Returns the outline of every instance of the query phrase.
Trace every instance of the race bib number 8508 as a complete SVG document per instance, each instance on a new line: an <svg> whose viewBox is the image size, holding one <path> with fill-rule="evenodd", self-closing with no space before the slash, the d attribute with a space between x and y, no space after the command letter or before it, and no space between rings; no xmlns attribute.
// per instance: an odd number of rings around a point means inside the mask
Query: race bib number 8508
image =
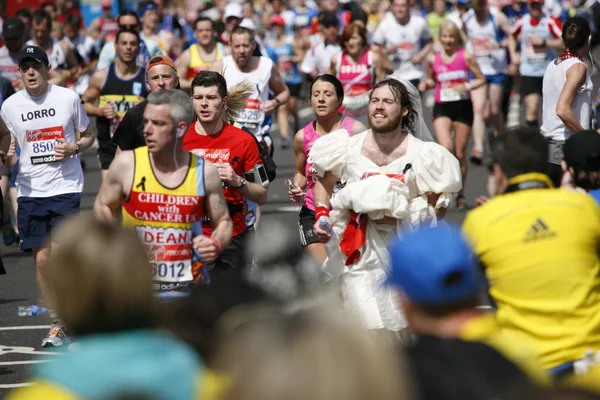
<svg viewBox="0 0 600 400"><path fill-rule="evenodd" d="M41 164L55 162L54 146L57 139L64 139L64 130L62 126L57 126L36 130L29 130L25 131L25 139L30 148L31 157L30 158L31 164Z"/></svg>

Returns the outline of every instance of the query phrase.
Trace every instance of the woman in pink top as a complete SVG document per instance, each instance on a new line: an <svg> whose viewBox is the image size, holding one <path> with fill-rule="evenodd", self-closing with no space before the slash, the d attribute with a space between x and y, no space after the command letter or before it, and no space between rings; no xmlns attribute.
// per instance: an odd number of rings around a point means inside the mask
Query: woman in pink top
<svg viewBox="0 0 600 400"><path fill-rule="evenodd" d="M463 186L466 179L468 164L466 158L466 149L472 129L474 114L470 95L471 91L485 84L485 79L474 56L464 50L462 46L462 39L458 28L452 21L446 21L441 25L439 33L442 51L429 55L425 63L426 83L428 89L435 88L435 104L433 112L433 126L438 143L454 153L459 162L461 167ZM457 207L462 208L466 207L465 199L461 191L457 198ZM452 138L452 131L454 131L454 145ZM470 76L474 76L474 80L470 82Z"/></svg>
<svg viewBox="0 0 600 400"><path fill-rule="evenodd" d="M340 41L342 51L332 57L330 71L341 81L344 91L343 114L357 118L364 117L366 122L368 100L368 94L377 81L384 79L386 75L393 73L393 66L387 57L382 57L380 53L370 50L366 39L367 31L363 26L352 22L344 28Z"/></svg>
<svg viewBox="0 0 600 400"><path fill-rule="evenodd" d="M309 156L310 149L316 139L338 129L346 129L351 135L362 132L367 129L362 123L349 117L342 118L338 110L344 100L344 91L341 83L335 76L328 74L323 74L314 79L310 87L310 93L312 106L317 118L296 133L294 140L294 146L296 161L296 170L293 180L296 189L289 189L290 199L294 202L304 202L299 215L299 229L301 237L301 243L308 253L318 262L322 263L327 256L324 243L320 243L313 229L315 222L315 205L313 201L313 187L317 177L317 173Z"/></svg>

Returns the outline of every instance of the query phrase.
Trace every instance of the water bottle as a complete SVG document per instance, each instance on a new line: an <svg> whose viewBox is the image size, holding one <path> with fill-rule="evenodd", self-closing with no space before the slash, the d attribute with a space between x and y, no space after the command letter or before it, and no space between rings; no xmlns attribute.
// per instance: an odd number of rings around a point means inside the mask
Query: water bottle
<svg viewBox="0 0 600 400"><path fill-rule="evenodd" d="M40 307L36 305L32 305L30 306L19 306L18 309L18 316L22 317L27 316L37 316L42 314L48 312L48 309L44 307Z"/></svg>
<svg viewBox="0 0 600 400"><path fill-rule="evenodd" d="M319 226L322 230L326 230L327 231L332 235L333 235L333 231L331 227L324 216L321 216L319 219Z"/></svg>

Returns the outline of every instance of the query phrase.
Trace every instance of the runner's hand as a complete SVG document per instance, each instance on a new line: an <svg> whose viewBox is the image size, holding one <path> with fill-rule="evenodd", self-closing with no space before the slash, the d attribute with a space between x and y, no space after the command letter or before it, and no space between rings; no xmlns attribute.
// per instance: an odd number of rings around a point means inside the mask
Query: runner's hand
<svg viewBox="0 0 600 400"><path fill-rule="evenodd" d="M236 187L240 185L241 178L236 174L232 167L229 163L225 163L220 159L216 165L219 175L220 179L228 184L233 187Z"/></svg>
<svg viewBox="0 0 600 400"><path fill-rule="evenodd" d="M416 54L411 58L411 62L416 65L421 64L424 60L424 56L417 54Z"/></svg>
<svg viewBox="0 0 600 400"><path fill-rule="evenodd" d="M57 161L61 161L71 155L75 152L72 148L71 143L66 142L64 138L56 139L56 143L54 147L55 155L55 160Z"/></svg>
<svg viewBox="0 0 600 400"><path fill-rule="evenodd" d="M298 188L294 188L296 189L289 189L288 192L289 197L291 201L297 203L295 202L303 201L304 198L306 194L304 191Z"/></svg>
<svg viewBox="0 0 600 400"><path fill-rule="evenodd" d="M203 235L198 235L193 240L193 248L198 252L202 259L206 263L213 263L219 255L217 245L211 237Z"/></svg>
<svg viewBox="0 0 600 400"><path fill-rule="evenodd" d="M331 235L328 231L321 229L320 226L319 221L316 221L313 227L313 229L318 238L321 243L328 243L332 236ZM329 218L330 217L325 217L329 225L330 226L331 226L331 222Z"/></svg>
<svg viewBox="0 0 600 400"><path fill-rule="evenodd" d="M116 115L116 108L113 102L107 102L102 109L102 114L105 118L109 119L113 119Z"/></svg>
<svg viewBox="0 0 600 400"><path fill-rule="evenodd" d="M544 39L543 39L536 35L530 35L528 39L530 43L534 46L542 46L544 43Z"/></svg>
<svg viewBox="0 0 600 400"><path fill-rule="evenodd" d="M270 113L276 109L278 105L278 102L274 100L268 100L265 104L263 109L266 115Z"/></svg>

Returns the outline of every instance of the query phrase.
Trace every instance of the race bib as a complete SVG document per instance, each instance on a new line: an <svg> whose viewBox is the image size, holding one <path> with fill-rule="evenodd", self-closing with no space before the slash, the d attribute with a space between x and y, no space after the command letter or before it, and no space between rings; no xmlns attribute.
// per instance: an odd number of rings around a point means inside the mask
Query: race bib
<svg viewBox="0 0 600 400"><path fill-rule="evenodd" d="M414 43L406 42L400 42L396 47L396 60L400 62L406 62L411 60L415 52L415 47Z"/></svg>
<svg viewBox="0 0 600 400"><path fill-rule="evenodd" d="M440 92L440 100L443 102L450 102L464 100L468 98L468 94L466 92L454 90L454 85L461 84L465 83L461 81L459 82L445 82L441 83Z"/></svg>
<svg viewBox="0 0 600 400"><path fill-rule="evenodd" d="M114 104L116 115L110 122L110 136L112 138L121 121L125 115L134 105L143 100L139 95L141 92L141 83L135 81L133 86L134 95L103 95L100 97L98 106L103 109L107 102Z"/></svg>
<svg viewBox="0 0 600 400"><path fill-rule="evenodd" d="M533 62L545 62L547 58L547 46L543 45L539 46L535 46L528 42L525 47L525 51L527 56L528 61Z"/></svg>
<svg viewBox="0 0 600 400"><path fill-rule="evenodd" d="M295 77L293 66L293 63L287 59L287 57L279 60L279 70L281 75L285 82L286 81L290 81L294 79Z"/></svg>
<svg viewBox="0 0 600 400"><path fill-rule="evenodd" d="M142 236L144 242L148 247L149 260L151 264L153 279L156 282L175 283L187 283L193 281L192 264L192 236L191 232L183 229L173 228L142 227L138 226L137 229Z"/></svg>
<svg viewBox="0 0 600 400"><path fill-rule="evenodd" d="M258 127L259 124L262 120L263 113L261 109L261 104L260 100L256 99L249 99L246 103L244 109L240 110L236 119L237 122L239 122L247 128L254 132Z"/></svg>
<svg viewBox="0 0 600 400"><path fill-rule="evenodd" d="M473 49L473 53L475 57L482 58L491 58L491 50L496 47L492 41L488 39L473 39L472 44Z"/></svg>
<svg viewBox="0 0 600 400"><path fill-rule="evenodd" d="M157 282L177 283L194 281L193 279L191 264L191 260L184 260L186 261L174 262L151 262L152 270L153 280Z"/></svg>
<svg viewBox="0 0 600 400"><path fill-rule="evenodd" d="M64 139L64 130L62 126L57 126L55 127L45 128L37 130L25 130L25 137L30 149L31 156L30 159L31 164L42 164L51 163L56 161L54 148L55 144L58 139Z"/></svg>

